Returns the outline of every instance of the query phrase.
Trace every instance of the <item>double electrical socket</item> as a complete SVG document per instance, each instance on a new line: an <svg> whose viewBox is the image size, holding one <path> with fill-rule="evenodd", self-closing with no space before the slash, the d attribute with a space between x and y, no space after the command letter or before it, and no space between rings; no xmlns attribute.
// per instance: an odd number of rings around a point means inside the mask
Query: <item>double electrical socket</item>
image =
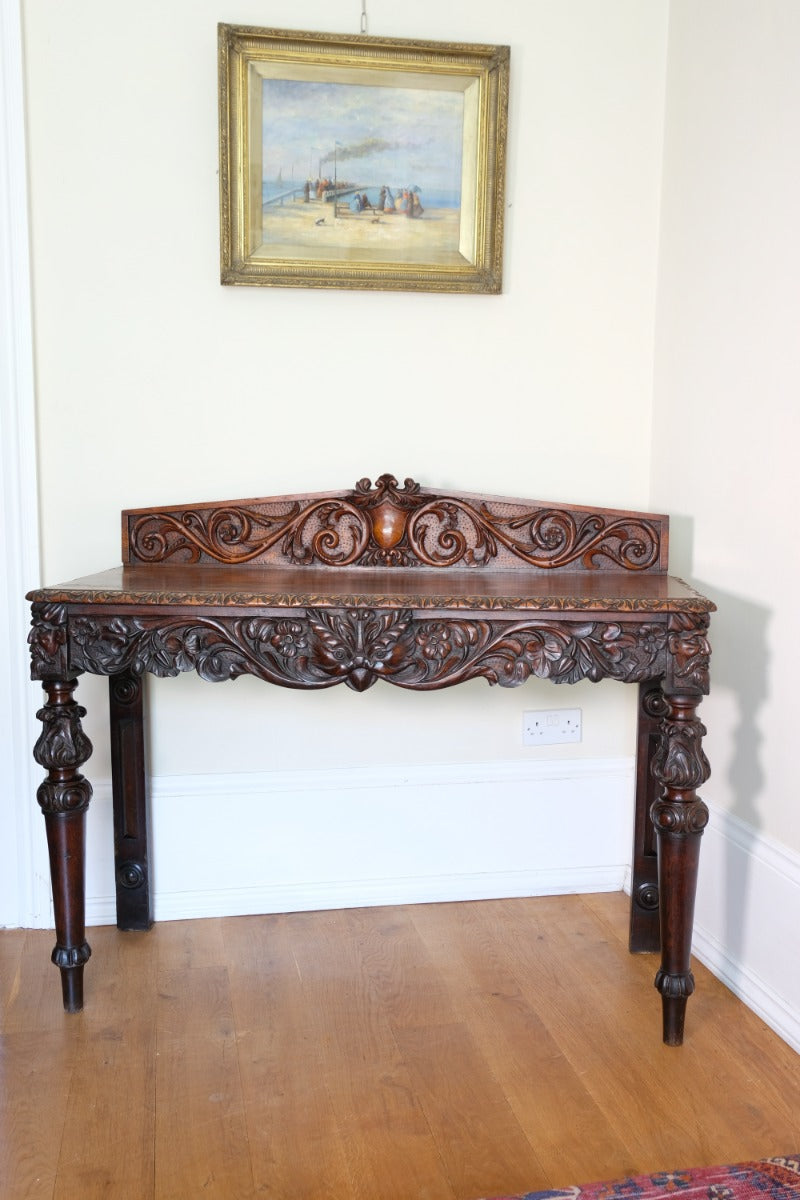
<svg viewBox="0 0 800 1200"><path fill-rule="evenodd" d="M582 736L581 709L559 709L523 712L523 744L533 746L580 742Z"/></svg>

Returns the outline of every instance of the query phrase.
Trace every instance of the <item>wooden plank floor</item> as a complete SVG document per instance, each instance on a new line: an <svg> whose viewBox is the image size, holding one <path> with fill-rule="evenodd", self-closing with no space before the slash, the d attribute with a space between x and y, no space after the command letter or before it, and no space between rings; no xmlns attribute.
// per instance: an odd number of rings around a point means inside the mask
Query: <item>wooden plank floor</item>
<svg viewBox="0 0 800 1200"><path fill-rule="evenodd" d="M625 1175L800 1151L800 1062L797 1056L699 965L683 1049L667 1049L660 1042L660 1001L652 986L655 959L627 954L627 900L617 894L433 905L165 923L146 934L121 934L108 926L89 931L95 952L86 972L87 1008L77 1017L62 1014L57 973L50 963L51 931L0 931L0 1197L4 1200L139 1200L462 1200Z"/></svg>

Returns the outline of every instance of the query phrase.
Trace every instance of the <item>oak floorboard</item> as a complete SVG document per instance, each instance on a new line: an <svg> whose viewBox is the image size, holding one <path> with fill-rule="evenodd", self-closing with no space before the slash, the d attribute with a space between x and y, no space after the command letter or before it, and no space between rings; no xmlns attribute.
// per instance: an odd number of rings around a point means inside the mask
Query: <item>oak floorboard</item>
<svg viewBox="0 0 800 1200"><path fill-rule="evenodd" d="M22 1031L0 1034L0 1195L5 1200L52 1200L57 1182L59 1161L77 1044L71 1029L62 1030Z"/></svg>
<svg viewBox="0 0 800 1200"><path fill-rule="evenodd" d="M0 940L0 1013L5 1012L10 998L19 985L20 967L26 939L27 931L23 929L2 930L2 936Z"/></svg>
<svg viewBox="0 0 800 1200"><path fill-rule="evenodd" d="M553 1036L575 1068L581 1071L586 1091L603 1109L640 1170L669 1169L679 1162L703 1165L757 1155L764 1145L800 1144L800 1105L795 1104L793 1117L786 1121L767 1095L753 1097L749 1070L730 1048L721 1010L727 991L695 962L699 986L690 1003L685 1044L680 1048L665 1047L656 1035L660 1030L660 1001L651 984L657 964L654 955L622 956L622 944L580 899L552 897L535 907L536 939L530 940L531 925L512 904L503 903L504 918L497 926L499 937L508 941L530 979L544 958L560 964L562 988L537 990L532 1000ZM765 1039L779 1058L792 1053L774 1034ZM480 919L488 919L487 910L480 909ZM566 955L564 947L572 945L575 952Z"/></svg>
<svg viewBox="0 0 800 1200"><path fill-rule="evenodd" d="M528 1190L530 1180L542 1171L534 1150L517 1120L504 1088L493 1073L466 1026L461 1022L446 1026L407 1028L396 1031L396 1037L413 1084L456 1197L496 1195L502 1192Z"/></svg>
<svg viewBox="0 0 800 1200"><path fill-rule="evenodd" d="M58 972L49 959L55 936L52 930L10 930L0 932L0 960L4 969L2 1017L0 1040L0 1196L7 1200L52 1200L54 1195L72 1077L80 1041L80 1015L64 1020Z"/></svg>
<svg viewBox="0 0 800 1200"><path fill-rule="evenodd" d="M440 1154L384 1007L376 1003L357 941L350 934L358 917L348 911L333 913L297 914L303 919L292 923L294 953L306 995L305 1007L321 1050L321 1080L329 1093L349 1174L352 1200L454 1200L454 1194L443 1171Z"/></svg>
<svg viewBox="0 0 800 1200"><path fill-rule="evenodd" d="M626 1147L628 1163L639 1162L646 1153L657 1169L688 1159L694 1163L701 1149L692 1094L685 1092L682 1084L689 1052L664 1047L660 1040L660 1002L652 986L651 965L638 956L623 977L615 963L619 947L602 924L580 904L566 903L560 898L548 898L536 911L534 940L528 922L517 923L509 905L501 906L498 939L509 948L528 978L535 977L544 962L558 970L558 986L537 989L531 1001L565 1056L580 1075L588 1096L603 1110L616 1136ZM564 955L564 945L573 945L573 955Z"/></svg>
<svg viewBox="0 0 800 1200"><path fill-rule="evenodd" d="M386 909L375 916L364 910L350 910L344 915L361 977L365 982L368 1005L385 1012L455 1196L464 1196L524 1186L537 1166L535 1154L515 1118L504 1091L498 1083L466 1025L457 1018L457 991L444 977L437 962L430 955L416 925L413 906Z"/></svg>
<svg viewBox="0 0 800 1200"><path fill-rule="evenodd" d="M324 1017L314 1011L306 996L289 934L290 916L242 917L227 922L225 940L237 1034L239 1065L256 1195L275 1200L340 1200L350 1194L349 1174L331 1098L323 1078Z"/></svg>
<svg viewBox="0 0 800 1200"><path fill-rule="evenodd" d="M348 938L358 961L360 974L368 991L368 1002L386 1013L395 1028L450 1024L456 1019L453 987L443 976L439 964L429 952L416 924L414 915L416 906L408 905L371 910L353 909L343 912Z"/></svg>
<svg viewBox="0 0 800 1200"><path fill-rule="evenodd" d="M180 922L165 928L158 947L156 1057L155 1200L242 1200L253 1195L254 1191L227 964L219 921L204 927L202 922Z"/></svg>
<svg viewBox="0 0 800 1200"><path fill-rule="evenodd" d="M451 905L418 905L414 920L451 987L455 1006L496 1077L502 1081L512 1112L534 1150L525 1187L543 1190L556 1185L556 1180L604 1178L626 1171L634 1164L622 1139L616 1134L602 1107L588 1095L580 1070L575 1070L530 1001L531 986L525 974L519 971L513 957L497 953L498 939L489 920L481 920L473 904L464 905L455 931ZM544 971L534 980L533 989L546 987L553 982Z"/></svg>

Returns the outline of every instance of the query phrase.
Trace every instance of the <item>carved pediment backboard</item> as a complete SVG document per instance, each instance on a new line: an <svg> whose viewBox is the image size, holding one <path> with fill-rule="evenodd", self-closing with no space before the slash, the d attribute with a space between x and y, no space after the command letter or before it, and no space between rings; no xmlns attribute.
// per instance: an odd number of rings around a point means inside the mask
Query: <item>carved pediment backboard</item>
<svg viewBox="0 0 800 1200"><path fill-rule="evenodd" d="M364 477L349 492L308 494L123 511L123 563L239 564L324 567L523 568L551 571L624 571L666 573L668 553L668 519L665 515L576 506L567 507L532 501L432 490L407 478L401 486L393 475L383 474L373 483Z"/></svg>

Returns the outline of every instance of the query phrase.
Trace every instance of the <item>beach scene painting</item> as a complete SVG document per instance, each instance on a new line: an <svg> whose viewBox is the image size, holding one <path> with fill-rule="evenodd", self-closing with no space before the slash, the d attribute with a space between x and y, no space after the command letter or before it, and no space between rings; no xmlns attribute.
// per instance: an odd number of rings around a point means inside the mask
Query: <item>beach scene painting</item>
<svg viewBox="0 0 800 1200"><path fill-rule="evenodd" d="M218 26L220 185L220 279L223 284L265 286L497 293L501 290L509 67L509 47L222 25Z"/></svg>
<svg viewBox="0 0 800 1200"><path fill-rule="evenodd" d="M465 102L464 91L266 77L262 82L261 200L263 247L269 254L337 260L345 259L390 260L410 263L459 261L460 255Z"/></svg>

